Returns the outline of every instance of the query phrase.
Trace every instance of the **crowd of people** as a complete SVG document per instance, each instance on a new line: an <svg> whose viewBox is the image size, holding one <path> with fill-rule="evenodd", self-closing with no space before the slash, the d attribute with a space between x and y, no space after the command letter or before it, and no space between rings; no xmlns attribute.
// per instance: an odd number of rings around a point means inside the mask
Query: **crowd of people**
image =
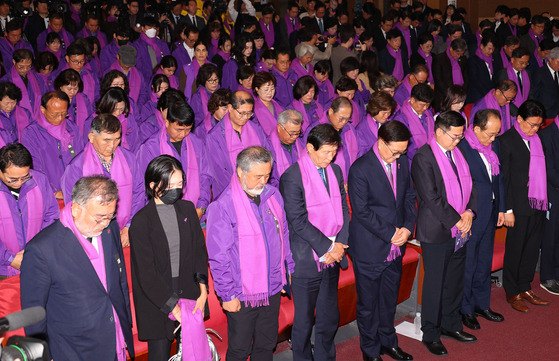
<svg viewBox="0 0 559 361"><path fill-rule="evenodd" d="M133 292L139 339L148 342L149 360L168 360L178 322L200 324L207 315L208 271L228 321L227 360L271 360L277 339L281 294L294 298L292 338L293 360L336 360L334 341L339 319L337 290L340 268L347 268L349 252L355 273L360 344L364 360L381 360L382 353L396 360L414 359L397 345L394 318L406 242L414 236L421 244L425 271L421 322L424 346L435 355L447 354L441 335L467 344L478 340L462 328L480 329L477 317L500 323L505 318L490 308L492 254L496 227L507 226L503 282L509 304L518 312L529 312L528 304L547 305L531 288L541 250L540 287L551 294L559 296L559 212L552 205L559 200L559 20L529 10L497 6L494 17L470 27L463 8L430 9L424 1L393 0L384 15L371 1L358 2L351 20L346 0L291 2L281 11L266 1L142 1L110 2L0 0L0 279L21 274L21 306L45 306L47 319L26 329L28 335L46 337L54 360L123 360L134 355L129 294L122 247L130 247ZM194 328L183 329L183 350L206 350L197 343ZM206 355L197 351L183 359L202 360Z"/></svg>

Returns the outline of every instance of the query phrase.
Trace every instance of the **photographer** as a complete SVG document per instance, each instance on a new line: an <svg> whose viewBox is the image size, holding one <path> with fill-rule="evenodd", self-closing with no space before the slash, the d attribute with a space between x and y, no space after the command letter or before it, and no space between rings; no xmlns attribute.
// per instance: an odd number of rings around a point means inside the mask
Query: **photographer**
<svg viewBox="0 0 559 361"><path fill-rule="evenodd" d="M329 60L332 54L333 45L336 41L336 37L329 37L325 38L318 34L317 27L313 25L311 26L307 26L299 31L299 39L302 43L295 47L295 53L297 53L299 48L301 47L303 43L309 44L313 50L313 58L311 62L312 66L321 60ZM325 51L321 51L316 45L319 41L319 38L324 41L325 39Z"/></svg>

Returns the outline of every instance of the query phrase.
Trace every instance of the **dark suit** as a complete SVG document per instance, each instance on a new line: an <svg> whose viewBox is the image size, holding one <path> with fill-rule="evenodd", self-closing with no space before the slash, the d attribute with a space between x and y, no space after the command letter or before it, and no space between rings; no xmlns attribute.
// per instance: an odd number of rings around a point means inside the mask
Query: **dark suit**
<svg viewBox="0 0 559 361"><path fill-rule="evenodd" d="M373 34L374 46L380 51L386 48L387 42L385 35L383 33L381 28L377 25L374 27Z"/></svg>
<svg viewBox="0 0 559 361"><path fill-rule="evenodd" d="M485 96L490 91L494 88L495 83L484 60L479 57L474 53L468 60L469 70L469 77L476 80L470 83L467 89L467 96L466 103L474 103ZM495 63L493 61L493 77L499 69L496 69Z"/></svg>
<svg viewBox="0 0 559 361"><path fill-rule="evenodd" d="M23 309L39 305L46 309L47 316L45 320L26 328L26 335L33 337L40 335L47 338L52 358L58 361L93 360L115 360L116 341L113 308L117 313L130 355L134 358L134 352L132 332L129 293L118 224L114 220L101 234L105 262L107 286L106 291L82 246L71 230L58 220L34 237L26 246L21 271L21 301Z"/></svg>
<svg viewBox="0 0 559 361"><path fill-rule="evenodd" d="M551 119L556 117L559 112L559 102L556 100L559 99L559 86L555 82L547 65L544 65L532 74L532 78L530 94L529 98L537 100L543 104L546 110L546 118Z"/></svg>
<svg viewBox="0 0 559 361"><path fill-rule="evenodd" d="M521 36L520 37L520 46L523 47L528 50L530 54L534 53L538 47L538 45L532 39L529 34L525 34ZM543 38L543 34L538 36L540 43Z"/></svg>
<svg viewBox="0 0 559 361"><path fill-rule="evenodd" d="M411 169L417 192L418 212L416 231L416 239L421 242L425 273L422 297L422 322L423 340L427 342L440 341L440 328L453 332L462 330L461 316L459 312L462 301L466 252L464 246L455 252L455 240L452 236L451 229L461 218L460 214L448 203L443 177L430 145L426 143L416 152L413 160ZM471 195L466 208L471 210L475 213L477 209L477 191L473 184Z"/></svg>
<svg viewBox="0 0 559 361"><path fill-rule="evenodd" d="M477 190L477 205L478 211L472 225L472 234L466 245L466 261L464 283L464 294L461 309L461 313L470 315L474 313L474 308L478 307L483 310L488 310L490 305L491 285L491 271L495 230L495 226L497 222L498 213L506 211L505 206L504 187L502 173L495 175L490 175L484 162L479 152L471 147L468 141L464 139L459 143L459 147L469 165L472 178ZM493 141L492 146L493 150L498 156L500 153L499 141Z"/></svg>
<svg viewBox="0 0 559 361"><path fill-rule="evenodd" d="M205 25L205 20L201 17L196 15L195 17L196 19L196 26L200 32L204 28L206 24ZM190 14L185 15L181 21L182 21L188 25L190 26L194 26L194 25L191 19Z"/></svg>
<svg viewBox="0 0 559 361"><path fill-rule="evenodd" d="M547 184L548 200L551 205L549 212L549 218L544 220L543 234L541 248L540 275L541 282L559 279L559 229L557 228L559 224L559 212L556 208L559 203L559 130L555 121L538 133L544 149L546 160Z"/></svg>
<svg viewBox="0 0 559 361"><path fill-rule="evenodd" d="M391 249L391 240L395 232L395 227L404 227L413 232L416 217L415 206L415 194L411 181L407 156L402 156L391 166L397 168L397 195L396 199L382 163L372 149L354 162L349 171L348 184L352 205L352 219L350 223L349 252L353 261L357 293L357 322L359 327L361 351L371 357L379 356L381 345L390 348L398 347L394 326L394 322L402 265L402 256L390 262L385 262ZM405 243L400 249L401 255L405 255Z"/></svg>
<svg viewBox="0 0 559 361"><path fill-rule="evenodd" d="M36 52L37 50L37 39L40 34L47 29L44 19L36 12L30 17L25 30L25 34L28 40L32 45Z"/></svg>
<svg viewBox="0 0 559 361"><path fill-rule="evenodd" d="M280 179L280 191L284 200L286 216L289 225L290 245L295 267L291 284L293 295L295 310L292 333L294 360L313 360L313 354L310 339L316 309L314 360L335 361L334 337L338 326L339 314L337 292L340 266L347 267L347 259L345 255L340 265L326 268L319 272L312 253L313 249L319 257L328 251L332 243L321 231L309 222L304 191L299 163L295 163L284 172ZM341 169L338 165L331 163L340 190L344 224L337 236L336 242L347 244L349 232L349 214ZM327 182L335 181L327 178ZM322 183L315 186L324 186Z"/></svg>
<svg viewBox="0 0 559 361"><path fill-rule="evenodd" d="M382 72L386 74L392 74L395 66L396 60L388 51L386 47L380 49L378 56L379 62L379 67ZM398 52L402 59L403 70L405 75L409 74L410 71L409 66L406 46L403 42Z"/></svg>
<svg viewBox="0 0 559 361"><path fill-rule="evenodd" d="M503 283L507 296L511 297L531 289L530 283L532 282L538 258L545 212L534 209L529 205L528 191L530 151L514 126L500 137L501 149L501 162L505 188L506 209L513 211L515 219L514 227L508 228L507 232L503 272Z"/></svg>
<svg viewBox="0 0 559 361"><path fill-rule="evenodd" d="M432 69L435 87L434 91L435 95L434 100L434 104L439 104L445 96L447 89L454 84L452 73L452 66L449 58L444 51L443 53L439 54L433 56L433 60ZM468 65L468 61L464 55L458 59L464 81L463 87L467 90L469 84Z"/></svg>
<svg viewBox="0 0 559 361"><path fill-rule="evenodd" d="M498 41L498 46L496 50L496 52L505 45L506 38L513 35L511 29L508 24L509 23L501 23L501 24L497 29L496 33Z"/></svg>

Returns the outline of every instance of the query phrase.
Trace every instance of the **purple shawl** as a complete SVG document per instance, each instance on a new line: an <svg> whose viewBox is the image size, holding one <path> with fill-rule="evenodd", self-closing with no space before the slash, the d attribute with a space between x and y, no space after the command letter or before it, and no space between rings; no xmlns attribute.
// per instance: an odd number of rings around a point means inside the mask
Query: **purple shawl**
<svg viewBox="0 0 559 361"><path fill-rule="evenodd" d="M221 56L224 61L226 62L230 59L231 55L230 51L229 53L226 53L224 52L220 49L218 49L216 54Z"/></svg>
<svg viewBox="0 0 559 361"><path fill-rule="evenodd" d="M130 168L121 149L117 146L111 165L110 178L116 182L119 190L118 195L118 204L116 216L117 222L121 230L130 222L132 207L133 182L132 175ZM99 174L104 175L104 169L92 144L88 143L84 149L83 168L83 172L82 177Z"/></svg>
<svg viewBox="0 0 559 361"><path fill-rule="evenodd" d="M517 36L517 31L518 27L516 26L511 26L510 22L511 21L507 22L507 24L509 28L510 29L513 36Z"/></svg>
<svg viewBox="0 0 559 361"><path fill-rule="evenodd" d="M501 48L500 52L501 60L502 60L503 68L507 68L509 66L510 62L510 61L507 55L504 50L504 48Z"/></svg>
<svg viewBox="0 0 559 361"><path fill-rule="evenodd" d="M319 94L318 98L319 100L325 96L320 97L322 96L321 92L327 93L325 99L330 99L334 98L335 94L335 90L330 80L328 79L327 79L322 82L317 79L313 73L312 77L317 83L319 90ZM329 102L322 102L318 102L323 106L324 106Z"/></svg>
<svg viewBox="0 0 559 361"><path fill-rule="evenodd" d="M428 142L429 137L433 136L435 132L434 129L434 120L430 113L426 110L423 114L427 117L428 130L428 134L425 130L418 116L412 108L409 102L405 102L401 109L406 117L408 122L408 126L413 138L413 142L416 144L417 148L419 148Z"/></svg>
<svg viewBox="0 0 559 361"><path fill-rule="evenodd" d="M449 59L451 63L452 69L452 75L454 84L459 85L464 85L464 81L461 68L458 60L454 58L450 55L450 48L446 49L446 54Z"/></svg>
<svg viewBox="0 0 559 361"><path fill-rule="evenodd" d="M284 20L286 24L287 34L288 39L292 32L300 29L300 26L298 17L295 17L294 20L295 25L291 22L291 18L286 14L284 18Z"/></svg>
<svg viewBox="0 0 559 361"><path fill-rule="evenodd" d="M429 72L428 77L428 81L430 84L434 84L434 80L432 70L432 66L433 58L431 55L431 53L427 54L419 47L418 50L418 54L425 60L427 68L428 68Z"/></svg>
<svg viewBox="0 0 559 361"><path fill-rule="evenodd" d="M347 183L348 177L348 172L350 167L358 157L359 150L358 143L353 124L347 124L343 127L346 128L347 126L347 131L341 133L342 139L342 145L339 146L337 155L335 158L335 163L340 166L343 174L344 181ZM319 121L319 123L324 124L331 124L328 115L328 111L326 111ZM346 159L343 153L347 152L349 164L346 164Z"/></svg>
<svg viewBox="0 0 559 361"><path fill-rule="evenodd" d="M291 164L285 154L285 150L281 143L277 131L270 133L269 139L275 153L275 159L274 157L275 165L280 177ZM300 157L306 150L302 146L302 145L298 138L292 146L297 149L297 153Z"/></svg>
<svg viewBox="0 0 559 361"><path fill-rule="evenodd" d="M315 165L308 154L305 151L300 157L298 162L301 174L309 222L328 238L337 236L343 226L342 203L340 189L336 176L330 164L326 169L328 183L328 190L322 186L323 181ZM319 261L319 257L313 249L313 256L319 272L326 266ZM331 216L325 217L326 213Z"/></svg>
<svg viewBox="0 0 559 361"><path fill-rule="evenodd" d="M268 108L261 100L258 96L255 101L254 111L258 120L267 136L276 131L277 125L277 119L279 115L283 110L281 107L276 101L272 99L271 102L275 112L273 115Z"/></svg>
<svg viewBox="0 0 559 361"><path fill-rule="evenodd" d="M43 222L44 209L43 196L38 184L25 195L25 200L27 203L27 226L25 230L25 243L29 242L41 229ZM8 203L5 192L0 192L0 218L2 226L0 229L0 239L8 251L14 254L18 253L21 249L13 220L13 216ZM10 277L18 274L21 272L12 267L7 267L7 276ZM30 174L33 175L33 170L30 170Z"/></svg>
<svg viewBox="0 0 559 361"><path fill-rule="evenodd" d="M186 135L181 145L181 155L187 154L186 155L187 166L185 170L186 184L182 199L191 201L195 205L196 205L200 196L200 175L197 158L191 138ZM162 128L159 136L160 154L164 154L174 156L175 152L168 143L168 136L166 128Z"/></svg>
<svg viewBox="0 0 559 361"><path fill-rule="evenodd" d="M481 44L482 40L482 37L478 29L475 34L477 43L477 47L479 48Z"/></svg>
<svg viewBox="0 0 559 361"><path fill-rule="evenodd" d="M412 53L411 44L411 33L409 27L405 29L401 26L400 22L399 22L394 25L394 27L398 29L402 32L403 36L403 40L407 47L408 57L409 58L410 57Z"/></svg>
<svg viewBox="0 0 559 361"><path fill-rule="evenodd" d="M66 33L65 29L61 29L57 34L61 37L64 42L63 46L60 47L66 49L71 43L70 39L67 32ZM47 35L53 31L50 27L49 25L47 28ZM38 44L38 47L46 47L46 45L42 44ZM71 5L69 8L72 9ZM45 38L46 40L46 36L45 34Z"/></svg>
<svg viewBox="0 0 559 361"><path fill-rule="evenodd" d="M42 112L39 112L39 116L37 120L38 125L45 129L52 136L56 139L61 142L62 148L67 149L70 145L72 141L72 137L66 128L66 124L67 120L66 117L62 122L62 123L58 125L54 125L48 122Z"/></svg>
<svg viewBox="0 0 559 361"><path fill-rule="evenodd" d="M486 145L481 144L475 133L473 129L473 123L465 130L465 138L471 147L479 152L484 155L488 162L491 166L492 174L494 176L500 174L500 164L499 159L496 153L492 149L491 145L484 146Z"/></svg>
<svg viewBox="0 0 559 361"><path fill-rule="evenodd" d="M96 33L97 34L93 34L84 26L80 33L84 39L87 38L91 36L95 36L98 40L100 44L100 48L99 50L103 49L107 44L107 40L103 35L99 29Z"/></svg>
<svg viewBox="0 0 559 361"><path fill-rule="evenodd" d="M389 54L395 59L395 63L394 68L392 74L398 81L402 81L404 77L404 72L401 53L401 49L398 50L398 52L396 51L387 44L386 48Z"/></svg>
<svg viewBox="0 0 559 361"><path fill-rule="evenodd" d="M84 97L85 95L81 93L77 93L75 96L76 102L76 109L74 117L74 121L78 127L80 133L85 132L84 128L85 122L89 117L88 110ZM86 135L85 133L81 135Z"/></svg>
<svg viewBox="0 0 559 361"><path fill-rule="evenodd" d="M540 44L540 43L543 39L543 35L541 35L537 36L532 29L531 27L528 32L529 37L532 39L536 46L536 48L538 48Z"/></svg>
<svg viewBox="0 0 559 361"><path fill-rule="evenodd" d="M530 147L529 180L527 185L528 187L528 195L530 206L534 209L545 211L548 210L547 183L547 175L545 157L541 141L538 135L528 136L520 129L519 122L515 122L514 127L523 140L529 141ZM557 116L555 119L555 124L559 124Z"/></svg>
<svg viewBox="0 0 559 361"><path fill-rule="evenodd" d="M487 108L495 109L500 112L501 116L501 124L502 122L500 134L501 136L505 132L510 129L510 123L511 119L510 114L510 104L505 104L505 114L502 114L501 107L498 103L495 97L493 90L487 93L483 99Z"/></svg>
<svg viewBox="0 0 559 361"><path fill-rule="evenodd" d="M519 108L527 99L529 94L530 88L530 79L526 70L521 71L522 83L522 88L519 84L516 69L515 71L511 63L507 68L507 74L510 80L514 81L517 86L518 90L517 94L513 103Z"/></svg>
<svg viewBox="0 0 559 361"><path fill-rule="evenodd" d="M310 125L314 123L310 118L309 120L309 116L303 103L301 100L294 100L292 104L293 104L293 108L301 113L303 117L302 130L300 130L304 132ZM324 113L324 111L321 105L316 101L315 102L315 103L317 107L316 113L320 115Z"/></svg>
<svg viewBox="0 0 559 361"><path fill-rule="evenodd" d="M192 312L195 308L196 304L196 300L192 300L180 298L177 304L181 311L181 336L182 360L203 361L207 361L212 359L204 322L204 316L199 308L194 315ZM176 321L176 319L171 312L168 316L171 320Z"/></svg>
<svg viewBox="0 0 559 361"><path fill-rule="evenodd" d="M273 21L268 24L269 28L269 30L267 29L265 23L264 25L263 19L259 20L260 27L264 35L266 43L270 49L274 46L275 39L274 30L274 26Z"/></svg>
<svg viewBox="0 0 559 361"><path fill-rule="evenodd" d="M379 128L382 124L376 121L371 115L367 113L366 120L365 122L370 130L374 136L378 139L378 130Z"/></svg>
<svg viewBox="0 0 559 361"><path fill-rule="evenodd" d="M130 91L129 96L136 102L138 102L139 95L141 91L142 83L142 79L140 74L136 67L132 66L129 70L127 75L126 75L129 81L129 85ZM111 65L110 70L117 70L125 74L118 60Z"/></svg>
<svg viewBox="0 0 559 361"><path fill-rule="evenodd" d="M172 75L174 76L168 77L170 83L170 87L174 89L179 89L179 87L177 79L175 74ZM163 73L160 66L156 72L156 74L163 74Z"/></svg>
<svg viewBox="0 0 559 361"><path fill-rule="evenodd" d="M302 65L299 59L297 58L292 62L291 67L295 72L296 73L298 78L300 78L304 76L312 76L314 73L314 68L311 63L307 63L307 69L305 69Z"/></svg>
<svg viewBox="0 0 559 361"><path fill-rule="evenodd" d="M544 65L546 58L545 60L540 57L537 47L534 53L534 57L536 60L538 64L538 68L540 68Z"/></svg>
<svg viewBox="0 0 559 361"><path fill-rule="evenodd" d="M249 200L238 179L235 171L231 179L231 193L236 215L239 244L239 255L241 275L242 292L245 299L245 306L257 307L269 305L268 273L267 256L267 248L266 243L259 220L257 220ZM274 196L267 198L266 202L271 212L276 220L282 220L285 218L283 209ZM285 275L285 261L283 221L277 222L279 235L281 242L281 272ZM282 284L286 285L286 279L282 276Z"/></svg>
<svg viewBox="0 0 559 361"><path fill-rule="evenodd" d="M448 158L443 152L433 136L428 141L440 170L444 181L447 201L455 211L461 214L465 212L470 198L473 184L468 163L458 148L451 151L458 173L459 179L458 179ZM464 238L457 227L453 225L451 232L456 241L455 247L455 251L462 247L469 239L469 233Z"/></svg>
<svg viewBox="0 0 559 361"><path fill-rule="evenodd" d="M224 124L224 129L226 144L232 168L236 169L236 157L242 150L250 146L261 145L260 139L251 124L250 120L242 127L241 140L233 127L228 113L221 120Z"/></svg>
<svg viewBox="0 0 559 361"><path fill-rule="evenodd" d="M192 96L193 87L199 71L200 67L199 62L194 58L191 63L187 64L183 68L186 78L186 82L185 86L184 93L188 101L190 101ZM210 63L206 57L205 64L209 64Z"/></svg>
<svg viewBox="0 0 559 361"><path fill-rule="evenodd" d="M23 108L18 105L17 104L13 111L14 113L16 126L18 133L18 141L21 142L23 131L30 123L30 120L27 114L23 109Z"/></svg>
<svg viewBox="0 0 559 361"><path fill-rule="evenodd" d="M493 62L493 58L490 56L485 56L479 47L478 48L475 53L475 54L487 64L490 70L490 77L493 77L494 73Z"/></svg>
<svg viewBox="0 0 559 361"><path fill-rule="evenodd" d="M26 109L30 112L32 116L36 117L39 111L41 95L42 93L38 82L32 70L27 73L27 78L29 86L32 88L34 96L34 102L32 105L29 96L27 88L21 77L17 72L14 65L10 70L12 81L21 91L22 95L22 99L19 103L20 106Z"/></svg>

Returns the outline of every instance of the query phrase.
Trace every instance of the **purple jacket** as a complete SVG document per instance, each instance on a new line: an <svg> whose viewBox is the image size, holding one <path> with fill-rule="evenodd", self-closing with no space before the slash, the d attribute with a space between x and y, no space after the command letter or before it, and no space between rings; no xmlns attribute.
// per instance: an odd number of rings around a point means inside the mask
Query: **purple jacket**
<svg viewBox="0 0 559 361"><path fill-rule="evenodd" d="M368 120L366 116L366 118L360 122L356 128L356 136L358 140L359 146L359 151L358 156L360 157L372 148L373 144L377 141L377 137L372 132L368 124ZM373 121L376 125L380 126L380 124L375 121Z"/></svg>
<svg viewBox="0 0 559 361"><path fill-rule="evenodd" d="M127 118L127 129L123 130L122 134L126 136L130 151L135 153L141 144L140 131L137 123L134 114L130 113ZM96 115L94 112L85 122L83 131L84 137L84 141L88 143L88 135L90 132L92 122ZM121 144L122 146L122 139Z"/></svg>
<svg viewBox="0 0 559 361"><path fill-rule="evenodd" d="M139 74L140 84L138 85L140 90L138 95L138 99L133 99L136 103L141 105L149 101L149 94L151 94L151 84L152 83L148 84L143 75L141 70L139 68L135 67L138 71ZM134 78L131 78L130 71L126 74L125 73L116 59L111 66L114 64L116 65L118 69L115 69L126 75L128 80L130 89L133 87L132 82ZM109 67L110 68L103 72L105 76L109 71L113 70ZM129 98L131 98L129 92ZM146 79L151 79L150 77Z"/></svg>
<svg viewBox="0 0 559 361"><path fill-rule="evenodd" d="M154 106L154 112L146 118L140 123L138 125L140 129L139 132L139 144L142 145L146 140L150 138L155 134L159 132L161 128L159 124L155 114L156 109Z"/></svg>
<svg viewBox="0 0 559 361"><path fill-rule="evenodd" d="M38 170L45 174L50 182L54 192L61 191L61 179L67 166L71 161L73 157L68 149L62 149L61 143L36 122L34 122L24 129L21 142L31 153L33 160L34 169ZM70 121L66 121L66 128L72 137L71 143L76 155L83 150L85 145L84 138L81 136L77 126Z"/></svg>
<svg viewBox="0 0 559 361"><path fill-rule="evenodd" d="M153 69L148 49L148 44L140 38L133 42L132 46L136 47L137 53L137 58L136 66L139 71L142 75L144 79L151 79L152 71ZM162 56L171 55L167 43L159 39L156 39L157 45L160 49L162 53Z"/></svg>
<svg viewBox="0 0 559 361"><path fill-rule="evenodd" d="M199 127L204 120L205 115L208 111L207 106L205 110L203 107L200 92L205 90L208 101L212 94L203 86L199 86L198 91L193 94L192 95L189 103L193 110L195 115L195 127Z"/></svg>
<svg viewBox="0 0 559 361"><path fill-rule="evenodd" d="M139 171L134 154L123 148L121 148L133 178L132 205L130 217L125 226L129 227L132 218L138 210L140 210L144 205L145 192L144 183L144 173L140 172ZM82 151L73 159L65 170L64 174L61 181L65 204L71 202L71 195L72 189L75 184L83 175L84 152ZM110 174L103 166L104 175L110 179Z"/></svg>
<svg viewBox="0 0 559 361"><path fill-rule="evenodd" d="M318 104L317 100L312 100L309 109L305 108L310 123L307 128L313 128L316 124L317 126L319 119L323 116L321 115L323 114L318 112ZM292 103L285 109L292 109L296 110ZM303 133L307 130L305 128L301 130Z"/></svg>
<svg viewBox="0 0 559 361"><path fill-rule="evenodd" d="M14 139L11 141L18 141L20 136L17 126L16 117L16 113L15 108L11 113L9 117L7 115L4 111L0 111L0 120L1 126L8 135L9 135L9 139ZM31 116L28 110L24 108L20 108L27 116L30 123L34 121Z"/></svg>
<svg viewBox="0 0 559 361"><path fill-rule="evenodd" d="M47 28L47 29L40 33L37 38L37 48L38 52L40 52L45 51L46 47L46 38L49 32L49 28ZM63 34L66 34L67 38L68 38L69 42L68 44L64 44L63 51L63 53L65 53L65 49L74 41L74 38L72 34L65 29L62 29L59 33L60 37L64 43L64 38Z"/></svg>
<svg viewBox="0 0 559 361"><path fill-rule="evenodd" d="M17 139L12 137L12 134L4 129L0 129L0 149L3 145L4 144L8 144L17 141Z"/></svg>
<svg viewBox="0 0 559 361"><path fill-rule="evenodd" d="M30 43L22 39L17 42L14 47L5 37L0 40L0 54L2 57L3 62L6 72L10 71L13 65L13 54L15 50L21 49L25 49L29 50L34 53L33 49Z"/></svg>
<svg viewBox="0 0 559 361"><path fill-rule="evenodd" d="M243 301L239 252L238 225L230 187L229 185L218 200L213 202L208 208L207 237L206 242L210 267L217 295L224 301L230 301L236 298ZM283 200L278 190L270 185L266 185L262 194L260 207L250 200L252 208L257 219L261 219L260 225L269 250L273 244L277 245L281 240L277 230L276 221L265 201L271 197L275 197L283 210ZM282 288L282 282L287 275L281 274L281 254L268 252L267 256L268 262L268 295L271 296L279 292ZM295 264L292 258L289 242L289 234L287 221L285 215L283 220L285 257L289 274L293 273Z"/></svg>
<svg viewBox="0 0 559 361"><path fill-rule="evenodd" d="M271 71L272 75L276 78L276 87L274 99L285 109L292 103L294 99L293 94L293 88L295 84L298 79L298 77L294 70L290 67L286 74L280 74L274 66Z"/></svg>
<svg viewBox="0 0 559 361"><path fill-rule="evenodd" d="M235 59L232 58L227 61L223 67L222 72L223 75L221 81L221 87L236 92L239 85L236 78L236 73L238 69L238 65Z"/></svg>
<svg viewBox="0 0 559 361"><path fill-rule="evenodd" d="M115 39L111 43L104 48L100 50L100 55L101 69L103 73L106 73L107 71L114 62L117 61L117 56L119 49ZM131 43L126 44L131 46Z"/></svg>
<svg viewBox="0 0 559 361"><path fill-rule="evenodd" d="M185 48L182 41L175 43L176 48L172 51L173 58L174 56L177 61L178 65L177 67L177 71L180 71L185 65L189 64L192 60L188 54L188 53Z"/></svg>
<svg viewBox="0 0 559 361"><path fill-rule="evenodd" d="M199 126L195 127L193 132L201 139L206 143L206 139L209 132L206 132L206 128L203 123ZM212 115L210 120L212 128L213 129L218 122L213 115Z"/></svg>
<svg viewBox="0 0 559 361"><path fill-rule="evenodd" d="M405 101L409 99L411 95L411 87L407 79L408 75L403 81L397 88L394 95L394 99L397 103L398 105L403 106L405 102Z"/></svg>
<svg viewBox="0 0 559 361"><path fill-rule="evenodd" d="M140 129L142 123L155 114L155 111L157 111L157 102L153 102L150 98L141 107L140 114L139 112L139 117L136 117L138 124L140 124ZM139 133L143 134L142 128ZM146 136L146 138L144 140L148 138Z"/></svg>
<svg viewBox="0 0 559 361"><path fill-rule="evenodd" d="M208 134L206 138L206 154L212 155L208 157L209 171L212 178L212 188L214 199L217 199L223 191L229 184L234 171L233 167L231 164L227 147L223 122L219 122ZM262 127L255 121L250 121L252 126L255 130L260 140L260 145L270 150L273 149Z"/></svg>
<svg viewBox="0 0 559 361"><path fill-rule="evenodd" d="M211 190L210 192L211 178L209 173L208 162L203 141L191 132L188 136L192 142L197 159L200 178L200 195L196 205L195 203L196 208L207 208L211 200ZM138 169L142 175L144 174L150 161L161 154L160 147L160 132L157 132L142 144L137 153L136 158L137 156ZM184 170L187 170L187 154L183 154L179 155L175 148L170 142L168 135L166 140L173 151L173 156L180 160Z"/></svg>
<svg viewBox="0 0 559 361"><path fill-rule="evenodd" d="M39 87L41 90L41 94L34 94L33 90L33 86L27 85L27 90L29 97L30 104L33 106L35 103L35 98L38 97L39 99L43 96L42 95L49 91L42 77L34 72L33 68L32 70L29 71L34 73L33 74L37 80ZM13 83L11 72L7 72L0 80L1 81L11 82ZM38 109L34 110L37 111L41 111Z"/></svg>
<svg viewBox="0 0 559 361"><path fill-rule="evenodd" d="M46 176L37 170L31 170L33 178L23 184L21 187L19 199L16 201L7 187L3 182L0 182L0 192L3 192L8 202L9 208L0 210L2 213L7 212L11 212L19 244L19 250L23 250L25 246L26 232L28 221L28 207L26 194L35 187L39 187L41 191L43 199L43 220L41 230L54 222L59 216L59 206L54 196L54 192L50 185ZM0 241L0 275L7 275L7 269L15 257Z"/></svg>

